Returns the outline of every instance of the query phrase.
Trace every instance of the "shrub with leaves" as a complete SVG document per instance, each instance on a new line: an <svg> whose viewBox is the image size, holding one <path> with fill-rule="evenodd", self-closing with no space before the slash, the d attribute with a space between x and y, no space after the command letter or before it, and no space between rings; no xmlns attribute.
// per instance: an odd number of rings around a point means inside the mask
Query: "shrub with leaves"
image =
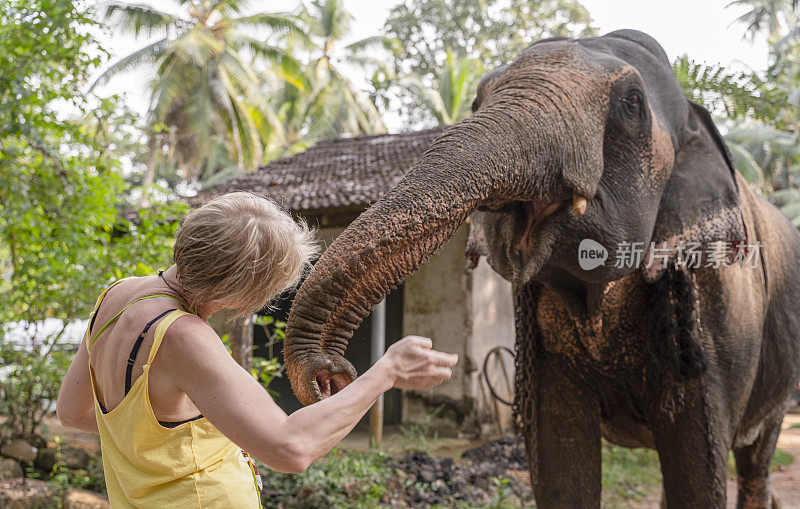
<svg viewBox="0 0 800 509"><path fill-rule="evenodd" d="M0 369L0 412L7 417L0 425L0 438L9 437L31 439L37 437L40 424L54 405L65 372L72 358L72 354L53 344L46 346L46 351L31 351L21 346L0 342L0 362L4 367Z"/></svg>
<svg viewBox="0 0 800 509"><path fill-rule="evenodd" d="M120 175L120 165L106 135L109 121L119 114L113 98L94 105L82 92L89 75L99 64L103 53L90 34L95 22L84 2L64 0L7 0L0 15L0 165L0 327L2 355L2 408L9 414L5 432L26 437L34 436L43 416L50 411L71 355L60 344L65 329L74 319L87 318L98 292L120 276L150 274L155 267L169 265L171 241L184 205L161 205L129 219L119 213L130 205L125 201L126 186ZM7 333L11 330L23 335L11 343Z"/></svg>
<svg viewBox="0 0 800 509"><path fill-rule="evenodd" d="M266 507L315 508L317 507L368 508L379 506L381 497L386 490L385 483L392 473L392 465L388 457L382 451L373 451L361 453L335 450L300 474L282 474L270 471L267 467L263 467L264 490L262 492L262 504Z"/></svg>

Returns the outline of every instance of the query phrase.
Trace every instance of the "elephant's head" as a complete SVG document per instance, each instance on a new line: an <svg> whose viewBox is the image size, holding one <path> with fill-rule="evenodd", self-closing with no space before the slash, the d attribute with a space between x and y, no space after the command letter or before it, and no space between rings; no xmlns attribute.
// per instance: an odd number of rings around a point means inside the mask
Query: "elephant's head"
<svg viewBox="0 0 800 509"><path fill-rule="evenodd" d="M522 52L514 62L487 75L480 84L471 116L446 130L423 155L401 183L352 223L322 256L296 296L288 323L285 354L289 376L299 400L306 405L339 390L356 376L353 368L343 356L349 337L375 304L447 241L472 213L473 231L483 236L474 243L483 247L493 268L516 285L535 279L554 288L575 313L590 311L605 284L638 268L613 264L618 247L624 243L666 242L673 250L680 240L742 239L737 189L726 149L707 112L685 99L661 45L643 33L626 30L591 39L577 40L550 39L537 42ZM608 251L611 262L586 271L579 266L578 246L583 239L593 239ZM649 281L659 276L660 265L644 272Z"/></svg>

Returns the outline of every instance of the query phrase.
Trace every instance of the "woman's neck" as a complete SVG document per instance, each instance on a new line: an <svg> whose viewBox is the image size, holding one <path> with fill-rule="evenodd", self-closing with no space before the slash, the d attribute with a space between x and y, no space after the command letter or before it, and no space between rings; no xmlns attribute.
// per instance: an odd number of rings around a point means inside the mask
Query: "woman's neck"
<svg viewBox="0 0 800 509"><path fill-rule="evenodd" d="M171 294L174 294L182 300L190 299L192 296L185 290L181 286L178 280L177 273L177 267L173 265L163 272L161 277L158 282L169 289ZM221 309L221 306L211 303L206 303L195 300L195 307L194 312L203 319L207 321L213 313ZM190 301L185 304L191 305Z"/></svg>

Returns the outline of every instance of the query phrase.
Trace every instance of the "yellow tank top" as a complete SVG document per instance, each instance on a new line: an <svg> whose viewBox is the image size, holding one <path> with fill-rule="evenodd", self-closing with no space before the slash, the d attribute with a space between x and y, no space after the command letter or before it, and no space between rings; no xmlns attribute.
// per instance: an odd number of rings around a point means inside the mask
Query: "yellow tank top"
<svg viewBox="0 0 800 509"><path fill-rule="evenodd" d="M103 465L109 499L113 508L260 508L260 497L255 483L256 472L248 457L232 442L203 417L182 423L172 428L165 427L156 419L149 400L148 379L150 368L168 327L177 319L189 313L176 309L166 315L156 328L154 342L142 373L119 404L109 412L104 411L98 398L94 376L90 364L90 373L101 446ZM107 325L86 342L88 350ZM98 300L98 306L105 295L106 289Z"/></svg>

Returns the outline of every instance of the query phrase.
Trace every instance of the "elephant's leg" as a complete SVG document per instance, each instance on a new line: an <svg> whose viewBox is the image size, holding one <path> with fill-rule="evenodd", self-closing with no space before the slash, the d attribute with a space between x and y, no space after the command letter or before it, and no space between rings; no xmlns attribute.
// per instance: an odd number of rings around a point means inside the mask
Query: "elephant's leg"
<svg viewBox="0 0 800 509"><path fill-rule="evenodd" d="M600 407L597 397L590 389L570 378L568 368L558 361L556 356L548 354L538 347L535 360L536 426L528 440L535 440L535 447L530 447L536 464L534 484L537 506L544 509L557 508L599 508L601 497L601 476Z"/></svg>
<svg viewBox="0 0 800 509"><path fill-rule="evenodd" d="M700 393L701 389L699 381L687 384L684 403L679 410L670 415L660 415L651 427L656 447L660 457L663 480L665 507L671 509L695 508L724 509L726 505L726 481L728 452L727 439L722 433L721 426L713 427L709 407Z"/></svg>
<svg viewBox="0 0 800 509"><path fill-rule="evenodd" d="M738 490L737 509L776 509L779 505L770 488L769 471L777 440L780 433L783 418L782 414L766 423L762 432L752 445L734 449L738 479Z"/></svg>

